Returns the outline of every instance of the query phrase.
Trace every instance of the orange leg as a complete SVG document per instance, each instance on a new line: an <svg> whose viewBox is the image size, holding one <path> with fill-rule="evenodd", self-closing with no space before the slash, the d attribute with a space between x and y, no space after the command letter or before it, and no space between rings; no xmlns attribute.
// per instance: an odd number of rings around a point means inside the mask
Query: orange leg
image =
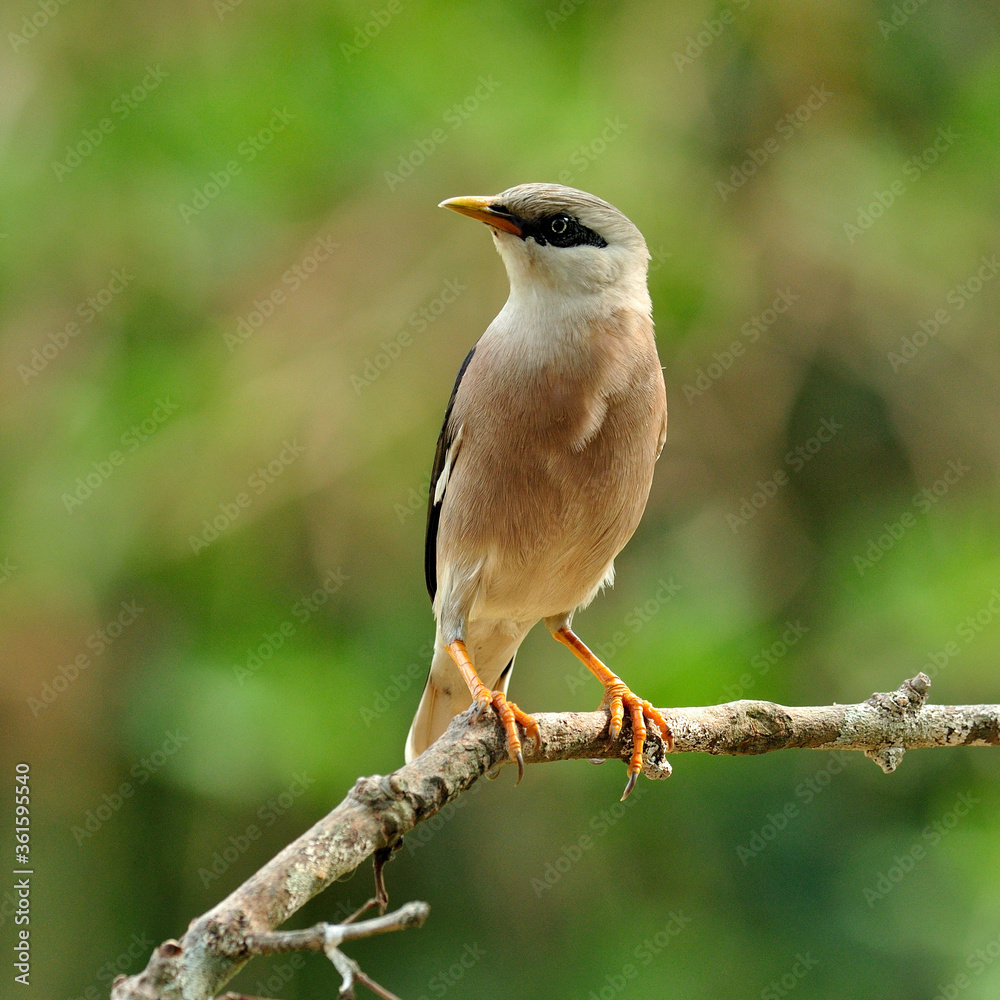
<svg viewBox="0 0 1000 1000"><path fill-rule="evenodd" d="M518 764L518 784L523 776L523 764L522 746L517 727L519 723L527 736L535 741L536 749L541 746L540 731L535 719L507 700L505 694L500 690L490 692L480 679L470 658L464 640L455 640L446 647L468 687L476 707L470 720L470 725L476 723L488 705L492 704L504 727L509 758Z"/></svg>
<svg viewBox="0 0 1000 1000"><path fill-rule="evenodd" d="M553 632L553 636L569 648L591 671L604 686L605 692L602 704L607 706L610 712L609 733L612 739L616 739L621 731L625 710L628 709L633 729L633 750L628 769L628 779L622 800L630 794L641 771L643 749L647 734L646 718L658 729L668 751L674 747L670 728L660 712L649 702L638 698L579 638L568 626Z"/></svg>

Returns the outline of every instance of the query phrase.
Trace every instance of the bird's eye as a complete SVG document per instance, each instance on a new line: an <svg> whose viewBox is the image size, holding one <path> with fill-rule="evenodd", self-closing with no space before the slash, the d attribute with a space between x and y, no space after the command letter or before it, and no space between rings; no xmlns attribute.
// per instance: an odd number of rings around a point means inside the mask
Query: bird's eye
<svg viewBox="0 0 1000 1000"><path fill-rule="evenodd" d="M533 222L526 222L525 238L532 238L540 246L550 245L557 248L567 248L585 245L600 247L607 247L607 241L597 233L587 228L571 215L564 213L541 217Z"/></svg>

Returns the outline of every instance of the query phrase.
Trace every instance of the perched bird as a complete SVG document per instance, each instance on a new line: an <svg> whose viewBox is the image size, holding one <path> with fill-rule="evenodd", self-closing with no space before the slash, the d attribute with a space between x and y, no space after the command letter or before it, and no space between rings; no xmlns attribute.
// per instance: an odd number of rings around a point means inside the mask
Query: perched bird
<svg viewBox="0 0 1000 1000"><path fill-rule="evenodd" d="M508 275L511 295L462 365L449 401L431 472L424 569L437 623L435 649L427 683L408 736L405 759L412 760L442 734L452 718L475 702L470 724L492 703L505 729L509 755L523 774L520 728L541 745L536 721L506 698L516 651L531 628L541 620L603 683L611 737L618 736L626 710L632 722L634 746L623 800L630 792L641 769L647 719L671 747L670 731L660 712L637 696L573 633L572 619L614 576L613 560L636 529L647 501L655 463L665 442L667 416L665 387L654 338L647 278L649 254L640 230L615 207L589 193L556 184L527 183L492 196L451 198L440 205L488 224Z"/></svg>

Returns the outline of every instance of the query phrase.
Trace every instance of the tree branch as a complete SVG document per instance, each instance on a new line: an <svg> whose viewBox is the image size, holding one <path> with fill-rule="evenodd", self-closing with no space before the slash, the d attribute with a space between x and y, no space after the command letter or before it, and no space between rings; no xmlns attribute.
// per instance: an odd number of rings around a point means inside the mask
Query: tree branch
<svg viewBox="0 0 1000 1000"><path fill-rule="evenodd" d="M181 939L164 941L154 952L144 972L117 980L112 989L112 1000L210 1000L268 940L291 940L269 934L314 896L377 852L376 879L380 882L382 865L401 837L473 785L480 777L507 761L503 730L491 712L472 727L463 715L420 758L389 775L359 778L343 801L212 910L194 921ZM891 694L876 694L861 704L790 708L764 701L741 701L710 707L661 710L673 732L674 753L693 752L744 755L794 748L861 750L889 773L897 766L905 750L941 746L1000 746L1000 705L925 706L930 679L921 673ZM607 711L537 715L542 745L525 754L526 763L585 758L628 759L633 747L628 721L616 741L607 736ZM647 739L643 773L652 778L665 778L671 773L662 742L655 733ZM315 941L315 931L287 932Z"/></svg>

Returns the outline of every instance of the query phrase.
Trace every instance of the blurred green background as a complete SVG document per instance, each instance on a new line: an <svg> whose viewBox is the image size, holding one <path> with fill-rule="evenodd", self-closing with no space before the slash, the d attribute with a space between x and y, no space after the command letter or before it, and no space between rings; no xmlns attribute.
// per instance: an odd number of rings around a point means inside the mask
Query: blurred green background
<svg viewBox="0 0 1000 1000"><path fill-rule="evenodd" d="M17 759L33 765L35 997L104 997L114 973L140 970L153 945L183 929L343 797L356 776L396 769L426 667L434 627L422 579L424 496L436 436L458 363L504 302L507 281L485 228L436 209L439 200L538 179L567 182L610 199L640 226L654 255L650 281L672 416L644 523L618 561L618 584L576 620L581 633L637 691L659 705L701 705L750 696L803 704L857 701L927 669L936 703L998 702L1000 638L998 495L1000 16L992 3L660 3L185 2L52 4L12 0L0 15L0 449L0 696L5 781ZM677 756L669 783L641 782L627 808L616 807L625 772L582 762L531 768L516 791L509 769L409 840L387 871L393 903L425 898L433 909L425 928L350 948L366 970L402 997L934 997L955 989L970 1000L1000 995L1000 756L993 750L911 752L891 778L864 757L795 752L748 759ZM594 709L601 689L547 636L532 634L519 658L511 692L527 710ZM312 957L249 965L232 988L292 1000L334 993L330 964ZM296 915L294 926L339 917L371 894L367 867Z"/></svg>

